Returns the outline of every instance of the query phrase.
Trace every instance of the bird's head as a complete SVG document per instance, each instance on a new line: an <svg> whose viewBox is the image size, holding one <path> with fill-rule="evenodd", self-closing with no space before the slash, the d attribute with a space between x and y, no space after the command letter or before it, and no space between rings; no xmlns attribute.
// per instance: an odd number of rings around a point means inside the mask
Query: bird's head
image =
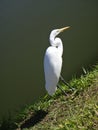
<svg viewBox="0 0 98 130"><path fill-rule="evenodd" d="M68 29L69 28L71 27L69 26L65 27L59 29L55 29L51 32L50 37L53 36L55 37L62 32Z"/></svg>

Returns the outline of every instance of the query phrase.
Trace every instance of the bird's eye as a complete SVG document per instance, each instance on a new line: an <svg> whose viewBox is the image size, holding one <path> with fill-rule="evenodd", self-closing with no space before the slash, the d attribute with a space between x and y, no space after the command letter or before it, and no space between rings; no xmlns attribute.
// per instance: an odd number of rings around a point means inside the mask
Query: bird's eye
<svg viewBox="0 0 98 130"><path fill-rule="evenodd" d="M59 33L59 30L57 30L57 33Z"/></svg>

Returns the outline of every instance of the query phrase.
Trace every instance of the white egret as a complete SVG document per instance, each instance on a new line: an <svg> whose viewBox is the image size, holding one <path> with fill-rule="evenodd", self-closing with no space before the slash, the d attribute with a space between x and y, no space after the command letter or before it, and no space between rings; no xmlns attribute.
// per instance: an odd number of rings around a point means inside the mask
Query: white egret
<svg viewBox="0 0 98 130"><path fill-rule="evenodd" d="M45 81L45 86L47 91L49 95L53 95L55 92L57 88L59 79L61 74L62 64L62 59L63 49L63 45L61 39L57 37L56 36L60 33L69 28L69 26L59 29L57 29L53 30L50 34L49 41L50 39L50 45L52 45L48 47L45 54L44 61L44 65Z"/></svg>

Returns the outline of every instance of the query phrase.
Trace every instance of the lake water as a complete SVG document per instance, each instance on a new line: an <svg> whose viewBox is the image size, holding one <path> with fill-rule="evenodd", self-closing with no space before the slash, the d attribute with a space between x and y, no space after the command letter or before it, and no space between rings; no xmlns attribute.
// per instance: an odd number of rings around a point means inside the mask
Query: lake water
<svg viewBox="0 0 98 130"><path fill-rule="evenodd" d="M43 62L44 54L46 49L49 45L49 35L52 29L59 28L66 26L71 26L71 28L65 32L59 35L62 40L64 44L63 66L62 71L63 76L66 80L70 80L73 75L78 75L82 73L82 67L88 68L90 66L94 64L98 61L98 4L98 0L64 0L60 1L54 0L53 1L47 0L40 1L36 0L6 0L1 0L0 3L0 115L4 115L7 112L16 110L24 105L31 103L35 101L41 96L45 95L46 91L45 90L44 81Z"/></svg>

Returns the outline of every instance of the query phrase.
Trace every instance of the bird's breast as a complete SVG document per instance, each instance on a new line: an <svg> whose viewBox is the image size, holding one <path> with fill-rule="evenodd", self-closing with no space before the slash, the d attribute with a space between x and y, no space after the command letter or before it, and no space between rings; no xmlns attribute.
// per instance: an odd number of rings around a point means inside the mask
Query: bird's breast
<svg viewBox="0 0 98 130"><path fill-rule="evenodd" d="M46 51L46 55L50 58L51 57L52 58L56 58L56 57L60 58L61 56L59 51L58 48L54 47L49 47Z"/></svg>
<svg viewBox="0 0 98 130"><path fill-rule="evenodd" d="M53 47L49 47L46 51L44 62L44 66L46 71L49 71L46 73L52 73L58 77L59 77L61 71L62 65L62 58L59 54L59 52L57 48Z"/></svg>

